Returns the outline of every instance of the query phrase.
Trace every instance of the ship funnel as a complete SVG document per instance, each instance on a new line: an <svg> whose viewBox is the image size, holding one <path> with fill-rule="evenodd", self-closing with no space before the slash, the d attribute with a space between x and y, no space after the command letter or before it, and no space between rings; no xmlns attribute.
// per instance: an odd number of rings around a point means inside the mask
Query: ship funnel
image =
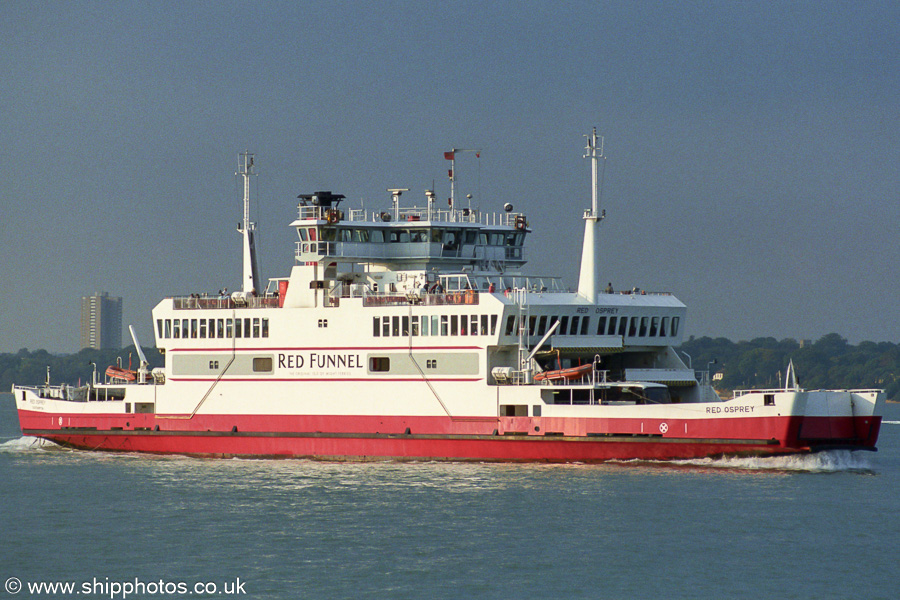
<svg viewBox="0 0 900 600"><path fill-rule="evenodd" d="M603 154L603 138L598 136L594 127L590 136L586 136L588 140L584 157L591 159L592 188L592 200L591 209L584 212L584 219L585 225L578 288L578 293L592 303L596 302L600 283L599 263L597 259L599 244L599 224L605 217L605 210L601 212L599 208L598 173L598 164L600 159L606 160Z"/></svg>

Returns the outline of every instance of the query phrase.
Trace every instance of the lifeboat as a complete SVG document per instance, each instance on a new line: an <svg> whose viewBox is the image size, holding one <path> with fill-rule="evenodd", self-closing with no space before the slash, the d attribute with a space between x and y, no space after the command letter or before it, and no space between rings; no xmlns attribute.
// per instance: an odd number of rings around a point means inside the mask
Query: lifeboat
<svg viewBox="0 0 900 600"><path fill-rule="evenodd" d="M593 367L592 363L580 366L557 370L540 372L534 375L533 379L537 382L544 381L556 381L561 380L568 381L580 379L591 373Z"/></svg>
<svg viewBox="0 0 900 600"><path fill-rule="evenodd" d="M112 380L118 380L126 382L133 382L137 380L137 372L135 371L115 366L109 366L106 370L106 376Z"/></svg>

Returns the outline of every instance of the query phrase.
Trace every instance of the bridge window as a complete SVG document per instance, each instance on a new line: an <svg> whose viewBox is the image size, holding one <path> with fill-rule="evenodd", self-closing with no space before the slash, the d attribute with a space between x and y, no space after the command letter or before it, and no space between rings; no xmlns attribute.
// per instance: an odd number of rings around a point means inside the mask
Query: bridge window
<svg viewBox="0 0 900 600"><path fill-rule="evenodd" d="M676 316L672 318L671 335L672 336L676 336L678 335L678 331L680 318Z"/></svg>
<svg viewBox="0 0 900 600"><path fill-rule="evenodd" d="M258 318L254 318L253 321L253 337L255 338L259 338L260 336L260 319Z"/></svg>
<svg viewBox="0 0 900 600"><path fill-rule="evenodd" d="M399 316L392 316L392 325L391 334L395 337L400 335L400 320Z"/></svg>
<svg viewBox="0 0 900 600"><path fill-rule="evenodd" d="M409 316L402 316L402 335L405 337L409 336L410 330L410 320Z"/></svg>
<svg viewBox="0 0 900 600"><path fill-rule="evenodd" d="M659 330L658 328L660 317L652 317L650 327L649 333L650 337L656 337Z"/></svg>
<svg viewBox="0 0 900 600"><path fill-rule="evenodd" d="M537 335L543 335L546 333L547 325L547 318L549 318L545 315L539 318L537 329Z"/></svg>
<svg viewBox="0 0 900 600"><path fill-rule="evenodd" d="M515 326L515 315L510 315L507 320L505 330L505 335L509 336L514 334L513 333Z"/></svg>
<svg viewBox="0 0 900 600"><path fill-rule="evenodd" d="M571 322L571 326L569 331L569 335L573 335L577 334L580 318L579 316L573 316Z"/></svg>
<svg viewBox="0 0 900 600"><path fill-rule="evenodd" d="M633 337L637 336L637 332L639 319L638 317L630 317L629 336Z"/></svg>
<svg viewBox="0 0 900 600"><path fill-rule="evenodd" d="M458 315L450 315L450 335L455 336L459 334L458 319Z"/></svg>
<svg viewBox="0 0 900 600"><path fill-rule="evenodd" d="M440 336L447 336L449 332L448 329L448 315L440 315Z"/></svg>
<svg viewBox="0 0 900 600"><path fill-rule="evenodd" d="M618 317L614 316L609 317L609 322L607 331L607 335L615 335L617 325Z"/></svg>
<svg viewBox="0 0 900 600"><path fill-rule="evenodd" d="M640 324L639 336L644 338L647 334L648 324L648 317L641 317Z"/></svg>
<svg viewBox="0 0 900 600"><path fill-rule="evenodd" d="M235 338L239 338L243 337L242 332L242 319L238 318L239 319L235 319L235 332L234 336Z"/></svg>
<svg viewBox="0 0 900 600"><path fill-rule="evenodd" d="M234 328L233 319L226 319L226 325L225 334L228 339L234 337Z"/></svg>
<svg viewBox="0 0 900 600"><path fill-rule="evenodd" d="M669 321L669 317L662 317L661 327L659 333L660 336L664 336L668 335Z"/></svg>
<svg viewBox="0 0 900 600"><path fill-rule="evenodd" d="M597 335L604 335L606 332L606 316L601 316L598 320L597 331Z"/></svg>
<svg viewBox="0 0 900 600"><path fill-rule="evenodd" d="M207 336L207 320L205 319L200 319L199 336L201 338L206 338Z"/></svg>
<svg viewBox="0 0 900 600"><path fill-rule="evenodd" d="M381 329L381 317L373 317L373 337L380 337Z"/></svg>
<svg viewBox="0 0 900 600"><path fill-rule="evenodd" d="M419 321L420 321L419 316L411 316L411 336L420 336ZM422 317L422 321L427 321L427 317Z"/></svg>
<svg viewBox="0 0 900 600"><path fill-rule="evenodd" d="M562 316L560 320L560 325L558 330L561 335L565 335L568 330L569 316Z"/></svg>

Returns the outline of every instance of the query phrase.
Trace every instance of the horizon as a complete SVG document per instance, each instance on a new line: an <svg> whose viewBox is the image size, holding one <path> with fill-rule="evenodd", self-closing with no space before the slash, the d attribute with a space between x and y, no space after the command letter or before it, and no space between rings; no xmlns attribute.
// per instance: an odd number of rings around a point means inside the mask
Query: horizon
<svg viewBox="0 0 900 600"><path fill-rule="evenodd" d="M453 147L478 148L481 155L462 154L456 166L458 198L471 193L476 207L496 212L508 201L527 214L534 231L526 244L527 272L560 275L570 288L577 282L582 232L581 210L590 207L590 173L583 140L595 125L606 142L599 258L603 284L671 292L688 306L685 337L816 339L833 332L850 341L900 342L900 300L894 291L900 247L892 243L900 217L900 116L900 56L896 51L897 3L595 3L317 3L238 4L125 3L1 4L4 126L1 130L6 217L0 227L12 249L0 274L8 298L0 322L0 346L77 353L80 298L100 290L123 299L123 333L133 323L143 345L153 340L150 309L165 297L239 288L242 246L233 226L242 216L240 183L233 177L242 150L257 155L252 197L262 281L286 275L292 263L297 195L325 189L346 195L348 207L388 208L391 188L410 188L401 203L422 203L427 186L445 199L449 193L443 153Z"/></svg>

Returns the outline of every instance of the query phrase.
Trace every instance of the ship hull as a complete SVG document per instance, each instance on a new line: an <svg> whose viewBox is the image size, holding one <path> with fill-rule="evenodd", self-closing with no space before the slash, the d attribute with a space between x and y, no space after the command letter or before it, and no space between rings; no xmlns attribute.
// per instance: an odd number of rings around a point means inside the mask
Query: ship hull
<svg viewBox="0 0 900 600"><path fill-rule="evenodd" d="M723 456L765 456L813 452L828 449L875 450L881 417L768 417L691 420L667 419L605 419L602 424L583 420L564 421L527 417L449 419L400 417L311 417L276 415L180 415L64 414L19 410L23 434L44 438L65 446L91 450L219 457L272 457L335 460L423 460L526 462L576 462L593 463L614 460L668 460ZM567 426L578 430L593 429L591 433L567 436L562 430Z"/></svg>

